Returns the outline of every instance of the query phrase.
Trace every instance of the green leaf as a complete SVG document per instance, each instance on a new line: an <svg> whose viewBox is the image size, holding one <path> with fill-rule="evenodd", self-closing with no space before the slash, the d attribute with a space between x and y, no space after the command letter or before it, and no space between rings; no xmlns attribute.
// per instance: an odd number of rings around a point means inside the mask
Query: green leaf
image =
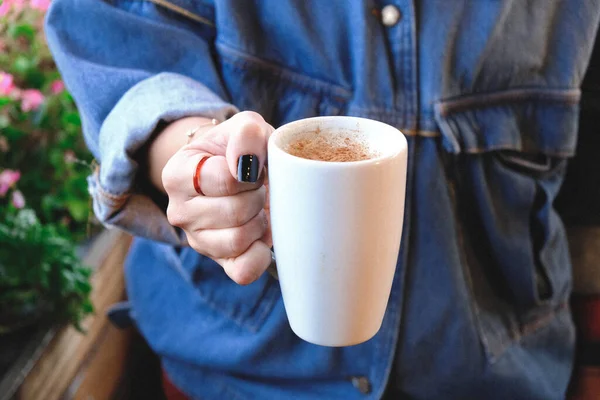
<svg viewBox="0 0 600 400"><path fill-rule="evenodd" d="M11 125L7 125L9 126L4 127L2 132L10 142L18 140L27 134L23 131Z"/></svg>
<svg viewBox="0 0 600 400"><path fill-rule="evenodd" d="M57 202L55 197L51 195L44 195L41 200L41 207L44 215L47 216L51 215L52 212L56 207Z"/></svg>
<svg viewBox="0 0 600 400"><path fill-rule="evenodd" d="M14 102L15 101L8 97L0 97L0 108L5 106Z"/></svg>
<svg viewBox="0 0 600 400"><path fill-rule="evenodd" d="M69 92L65 90L60 95L65 104L73 104L74 102L74 100L72 96Z"/></svg>
<svg viewBox="0 0 600 400"><path fill-rule="evenodd" d="M55 148L54 148L49 151L49 160L52 165L56 168L63 164L64 162L64 153L61 149Z"/></svg>
<svg viewBox="0 0 600 400"><path fill-rule="evenodd" d="M76 282L76 286L77 290L83 293L90 293L91 291L91 286L89 282L87 281L78 281L80 282Z"/></svg>
<svg viewBox="0 0 600 400"><path fill-rule="evenodd" d="M84 303L82 308L83 310L86 314L90 314L94 312L95 311L94 308L93 304L91 302L87 302L85 303Z"/></svg>
<svg viewBox="0 0 600 400"><path fill-rule="evenodd" d="M36 68L35 62L30 62L30 66L26 73L25 80L28 87L35 88L41 88L44 84L46 80L45 76L44 76L43 72Z"/></svg>
<svg viewBox="0 0 600 400"><path fill-rule="evenodd" d="M72 199L67 201L67 207L70 213L75 220L79 222L83 222L87 220L89 208L87 200Z"/></svg>
<svg viewBox="0 0 600 400"><path fill-rule="evenodd" d="M81 120L79 114L76 112L72 112L68 113L65 113L63 116L61 121L63 125L72 125L78 127L82 126L81 125Z"/></svg>
<svg viewBox="0 0 600 400"><path fill-rule="evenodd" d="M18 55L15 59L13 63L12 70L17 73L24 76L33 66L33 64L30 59L23 55Z"/></svg>
<svg viewBox="0 0 600 400"><path fill-rule="evenodd" d="M16 39L20 37L24 37L30 41L32 41L35 37L36 32L34 28L28 24L24 23L22 24L10 25L8 30L8 34L9 34L11 38Z"/></svg>
<svg viewBox="0 0 600 400"><path fill-rule="evenodd" d="M65 91L57 95L48 96L43 107L32 112L22 112L19 106L20 100L0 95L0 138L7 141L10 151L0 154L0 168L9 168L22 171L18 187L27 199L27 210L19 210L10 204L9 197L0 198L0 309L16 312L24 307L44 306L44 314L56 322L69 322L75 326L80 326L85 317L94 311L90 300L90 269L83 265L76 252L76 239L85 238L86 225L89 208L86 178L90 169L77 163L65 163L64 152L71 149L80 160L91 161L92 157L85 145L81 132L81 121L71 94ZM41 30L43 14L25 9L21 12L13 13L0 30L7 43L5 51L0 54L0 69L13 74L19 87L23 89L39 89L48 94L52 82L60 77L45 41Z"/></svg>

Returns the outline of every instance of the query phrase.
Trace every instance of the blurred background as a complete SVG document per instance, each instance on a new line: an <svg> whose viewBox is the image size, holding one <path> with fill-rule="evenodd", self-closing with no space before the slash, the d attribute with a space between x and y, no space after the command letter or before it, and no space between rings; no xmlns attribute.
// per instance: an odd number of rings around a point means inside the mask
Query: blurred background
<svg viewBox="0 0 600 400"><path fill-rule="evenodd" d="M93 158L86 149L81 132L81 122L74 103L63 83L46 45L43 28L44 16L51 0L0 0L0 400L17 399L162 399L160 368L156 359L134 328L125 326L120 329L111 324L105 315L111 306L125 299L123 263L131 239L123 233L103 229L93 218L86 178L95 167Z"/></svg>

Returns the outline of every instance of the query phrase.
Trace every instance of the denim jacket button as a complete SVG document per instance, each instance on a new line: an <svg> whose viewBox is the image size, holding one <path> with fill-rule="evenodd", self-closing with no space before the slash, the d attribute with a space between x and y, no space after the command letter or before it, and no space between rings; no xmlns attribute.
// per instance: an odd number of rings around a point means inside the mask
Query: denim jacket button
<svg viewBox="0 0 600 400"><path fill-rule="evenodd" d="M370 382L366 377L362 376L358 376L356 377L352 377L351 380L354 387L362 394L366 395L370 393L371 393L371 386Z"/></svg>
<svg viewBox="0 0 600 400"><path fill-rule="evenodd" d="M401 12L396 6L392 5L386 5L381 11L381 20L384 26L391 27L398 23L401 18Z"/></svg>

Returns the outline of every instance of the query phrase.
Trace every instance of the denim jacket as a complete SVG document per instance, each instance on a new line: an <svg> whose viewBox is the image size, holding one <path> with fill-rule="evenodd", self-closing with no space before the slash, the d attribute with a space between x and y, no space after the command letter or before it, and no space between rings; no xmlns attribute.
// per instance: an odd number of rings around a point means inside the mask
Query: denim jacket
<svg viewBox="0 0 600 400"><path fill-rule="evenodd" d="M563 182L569 161L576 153L581 86L591 53L600 16L600 0L356 0L54 0L47 18L47 35L54 56L81 113L86 141L101 166L88 180L96 215L104 223L137 235L126 266L127 288L135 323L161 358L164 369L175 384L194 399L379 399L388 386L414 399L564 399L573 361L574 335L568 304L572 283L570 257L565 225L554 204ZM293 120L320 115L352 115L380 120L401 129L409 141L409 164L404 232L388 308L380 332L367 343L347 348L319 347L299 340L289 329L277 281L267 274L245 288L230 281L218 265L187 247L183 235L168 223L162 202L146 189L143 164L144 146L164 124L185 116L203 116L223 120L239 110L255 110L276 127Z"/></svg>

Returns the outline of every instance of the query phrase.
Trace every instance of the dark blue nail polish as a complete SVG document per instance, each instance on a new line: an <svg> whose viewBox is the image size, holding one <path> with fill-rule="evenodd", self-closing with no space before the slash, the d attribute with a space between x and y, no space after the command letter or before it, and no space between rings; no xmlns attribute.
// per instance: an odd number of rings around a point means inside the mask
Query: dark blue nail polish
<svg viewBox="0 0 600 400"><path fill-rule="evenodd" d="M257 156L252 154L248 154L239 157L238 164L237 177L238 181L243 182L253 183L257 181L259 176L259 161Z"/></svg>

